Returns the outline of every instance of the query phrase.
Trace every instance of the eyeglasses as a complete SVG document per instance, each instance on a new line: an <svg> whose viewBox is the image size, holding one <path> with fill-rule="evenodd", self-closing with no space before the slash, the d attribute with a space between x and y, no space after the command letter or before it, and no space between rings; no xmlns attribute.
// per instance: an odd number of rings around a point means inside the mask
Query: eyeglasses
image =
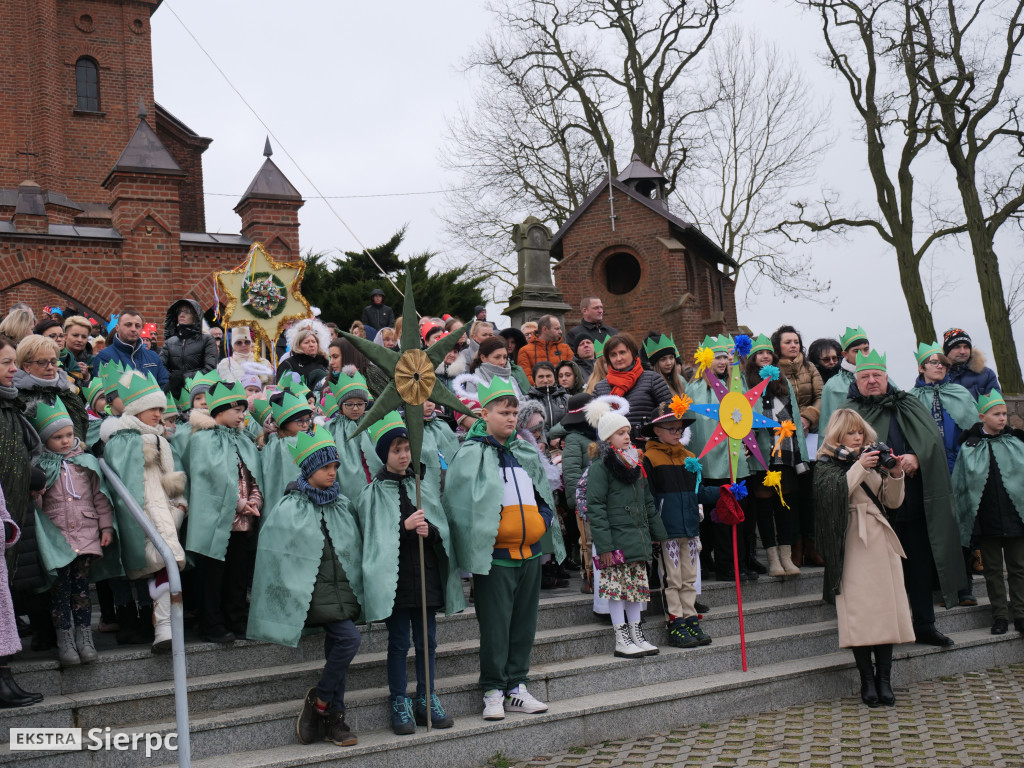
<svg viewBox="0 0 1024 768"><path fill-rule="evenodd" d="M57 367L58 363L58 359L50 359L46 360L36 360L26 361L26 364L36 365L42 368L51 367Z"/></svg>
<svg viewBox="0 0 1024 768"><path fill-rule="evenodd" d="M833 355L829 356L822 355L820 358L820 362L825 363L829 363L838 362L839 358L837 355Z"/></svg>
<svg viewBox="0 0 1024 768"><path fill-rule="evenodd" d="M342 402L342 407L354 410L364 409L367 405L367 401L361 401L349 400L343 403Z"/></svg>
<svg viewBox="0 0 1024 768"><path fill-rule="evenodd" d="M300 427L309 426L313 420L311 416L301 416L294 419L293 422Z"/></svg>
<svg viewBox="0 0 1024 768"><path fill-rule="evenodd" d="M663 430L671 434L677 434L681 435L683 432L683 427L680 425L674 427L657 425L657 429Z"/></svg>
<svg viewBox="0 0 1024 768"><path fill-rule="evenodd" d="M947 364L939 360L928 360L923 364L928 365L935 366L944 368L947 367Z"/></svg>
<svg viewBox="0 0 1024 768"><path fill-rule="evenodd" d="M251 340L238 340L234 342L235 347L236 346L251 346L252 342Z"/></svg>

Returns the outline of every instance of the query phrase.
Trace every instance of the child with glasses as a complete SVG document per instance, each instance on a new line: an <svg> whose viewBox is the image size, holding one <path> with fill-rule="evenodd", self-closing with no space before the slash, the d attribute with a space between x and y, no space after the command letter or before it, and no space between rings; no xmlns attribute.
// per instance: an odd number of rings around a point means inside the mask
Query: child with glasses
<svg viewBox="0 0 1024 768"><path fill-rule="evenodd" d="M365 430L353 439L348 439L358 428L369 408L370 394L365 377L352 366L345 366L338 375L337 380L331 387L331 392L339 405L338 413L325 424L337 444L341 466L338 476L342 494L351 499L357 498L359 494L372 480L383 465L375 450L369 435Z"/></svg>

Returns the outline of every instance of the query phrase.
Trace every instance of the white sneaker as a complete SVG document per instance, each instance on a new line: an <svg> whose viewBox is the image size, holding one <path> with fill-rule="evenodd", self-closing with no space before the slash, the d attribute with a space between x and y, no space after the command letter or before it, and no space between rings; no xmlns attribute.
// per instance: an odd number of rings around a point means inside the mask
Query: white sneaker
<svg viewBox="0 0 1024 768"><path fill-rule="evenodd" d="M658 648L647 640L643 632L642 626L640 622L636 622L627 624L631 638L636 646L640 648L646 655L656 655L660 652Z"/></svg>
<svg viewBox="0 0 1024 768"><path fill-rule="evenodd" d="M503 720L505 715L503 706L504 692L498 689L492 689L484 693L483 700L484 704L483 715L483 719L488 720Z"/></svg>
<svg viewBox="0 0 1024 768"><path fill-rule="evenodd" d="M616 657L637 658L646 655L646 652L635 643L627 623L617 625L613 626L616 641L614 654Z"/></svg>
<svg viewBox="0 0 1024 768"><path fill-rule="evenodd" d="M547 712L548 706L538 700L529 693L525 685L521 684L506 694L504 701L504 709L511 712L536 713Z"/></svg>

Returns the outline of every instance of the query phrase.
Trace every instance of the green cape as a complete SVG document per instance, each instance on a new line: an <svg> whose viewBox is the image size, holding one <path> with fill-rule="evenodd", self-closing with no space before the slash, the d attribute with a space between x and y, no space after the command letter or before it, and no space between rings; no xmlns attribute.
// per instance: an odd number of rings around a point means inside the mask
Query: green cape
<svg viewBox="0 0 1024 768"><path fill-rule="evenodd" d="M260 453L263 481L260 487L264 500L264 504L261 522L265 522L267 515L285 495L285 490L289 483L297 480L301 474L288 447L295 447L296 437L281 438L275 435L270 438Z"/></svg>
<svg viewBox="0 0 1024 768"><path fill-rule="evenodd" d="M470 572L485 575L491 571L493 549L499 527L503 494L502 477L496 448L469 438L486 435L486 424L478 419L447 471L443 501L451 529L453 549L458 567ZM566 557L552 492L534 446L513 435L505 445L529 475L537 492L555 515L550 527L540 541L543 553L552 554L559 563Z"/></svg>
<svg viewBox="0 0 1024 768"><path fill-rule="evenodd" d="M91 418L88 423L86 439L83 441L87 450L92 450L95 445L100 441L100 432L104 419L100 418L95 419Z"/></svg>
<svg viewBox="0 0 1024 768"><path fill-rule="evenodd" d="M237 456L241 459L261 489L263 482L259 452L247 435L240 430L218 425L211 428L194 431L190 437L184 463L188 479L189 518L185 549L218 560L224 559L236 511L239 492L237 474Z"/></svg>
<svg viewBox="0 0 1024 768"><path fill-rule="evenodd" d="M1003 486L1024 522L1024 443L1009 432L996 436L983 438L974 446L963 443L952 474L956 513L962 547L969 546L979 506L987 481L990 469L990 457L995 456Z"/></svg>
<svg viewBox="0 0 1024 768"><path fill-rule="evenodd" d="M427 468L423 479L424 487L422 491L423 496L430 496L435 502L440 503L441 489L441 457L443 457L445 465L449 466L459 447L458 441L448 425L439 419L435 418L424 423L423 438L421 450L421 463Z"/></svg>
<svg viewBox="0 0 1024 768"><path fill-rule="evenodd" d="M731 477L729 464L728 441L723 441L700 460L702 467L702 477L710 479L727 479ZM715 419L696 414L694 423L690 426L691 432L690 449L698 456L706 445L718 423ZM693 400L694 404L719 404L719 400L708 384L701 378L696 378L686 386L686 394ZM747 477L750 473L748 461L740 459L736 471L737 480ZM758 470L763 471L758 463Z"/></svg>
<svg viewBox="0 0 1024 768"><path fill-rule="evenodd" d="M144 464L141 433L130 430L119 430L112 435L104 447L103 457L109 466L120 478L138 504L145 510L145 501L143 489L143 476ZM114 494L112 498L119 538L121 558L125 571L135 571L144 569L147 565L145 549L146 539L145 533L119 495Z"/></svg>
<svg viewBox="0 0 1024 768"><path fill-rule="evenodd" d="M887 440L893 411L909 446L915 451L920 467L923 489L923 504L930 544L943 598L947 609L955 607L959 604L957 593L967 583L953 505L953 495L949 477L948 464L941 436L929 410L924 407L918 399L899 389L893 388L886 395L866 397L862 402L846 401L842 407L854 409L874 428L880 440Z"/></svg>
<svg viewBox="0 0 1024 768"><path fill-rule="evenodd" d="M340 462L337 478L340 485L342 494L351 499L355 499L368 484L363 461L369 469L370 477L374 477L383 465L376 453L369 432L365 430L349 441L349 437L358 427L360 422L351 420L339 413L336 417L327 423L327 428L336 441Z"/></svg>
<svg viewBox="0 0 1024 768"><path fill-rule="evenodd" d="M245 416L245 420L243 426L243 430L251 440L255 443L263 433L263 427L251 413L247 412Z"/></svg>
<svg viewBox="0 0 1024 768"><path fill-rule="evenodd" d="M188 444L192 431L192 426L188 421L177 426L174 434L170 440L172 451L176 464L183 461L187 451Z"/></svg>
<svg viewBox="0 0 1024 768"><path fill-rule="evenodd" d="M960 385L948 382L935 385L929 384L916 386L910 390L910 394L917 398L926 408L930 414L934 398L934 390L938 390L940 402L944 411L948 413L956 425L962 430L966 430L979 421L976 402L967 389Z"/></svg>
<svg viewBox="0 0 1024 768"><path fill-rule="evenodd" d="M337 557L357 598L362 599L361 534L348 500L341 494L333 504L316 506L300 491L292 491L281 500L261 526L250 601L247 637L293 647L299 643L308 612L325 542L320 521L325 522Z"/></svg>
<svg viewBox="0 0 1024 768"><path fill-rule="evenodd" d="M44 512L36 508L35 513L37 544L40 556L48 575L48 585L57 577L57 569L66 566L78 556L70 546L62 532ZM120 552L118 523L116 513L113 523L115 533L114 540L108 547L103 548L103 557L91 561L88 578L93 582L124 575ZM100 489L114 507L114 501L96 458L90 453L82 453L67 459L71 463L90 470L96 474L100 481ZM46 474L46 489L50 488L59 478L62 457L45 449L37 460L37 464Z"/></svg>
<svg viewBox="0 0 1024 768"><path fill-rule="evenodd" d="M848 398L849 389L855 381L854 374L840 367L839 371L828 380L822 388L818 427L818 432L823 438L827 431L828 422L833 412L844 405Z"/></svg>
<svg viewBox="0 0 1024 768"><path fill-rule="evenodd" d="M380 621L391 615L397 588L400 514L398 481L389 479L376 479L355 499L354 510L363 534L362 551L362 574L363 594L359 597L366 622ZM440 573L445 594L445 613L450 615L464 609L466 604L460 576L454 562L448 521L437 497L432 498L421 492L422 505L426 518L439 532L442 542L434 546L440 567ZM411 500L415 502L415 478L406 476L402 481Z"/></svg>

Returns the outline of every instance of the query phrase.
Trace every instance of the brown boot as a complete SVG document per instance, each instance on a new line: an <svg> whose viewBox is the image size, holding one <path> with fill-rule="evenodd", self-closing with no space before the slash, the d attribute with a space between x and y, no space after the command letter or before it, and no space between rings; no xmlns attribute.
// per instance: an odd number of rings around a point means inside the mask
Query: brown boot
<svg viewBox="0 0 1024 768"><path fill-rule="evenodd" d="M803 565L803 537L798 537L792 546L791 553L791 560L796 567L799 567Z"/></svg>
<svg viewBox="0 0 1024 768"><path fill-rule="evenodd" d="M812 567L824 567L825 562L815 548L813 540L806 537L803 551L805 564Z"/></svg>

